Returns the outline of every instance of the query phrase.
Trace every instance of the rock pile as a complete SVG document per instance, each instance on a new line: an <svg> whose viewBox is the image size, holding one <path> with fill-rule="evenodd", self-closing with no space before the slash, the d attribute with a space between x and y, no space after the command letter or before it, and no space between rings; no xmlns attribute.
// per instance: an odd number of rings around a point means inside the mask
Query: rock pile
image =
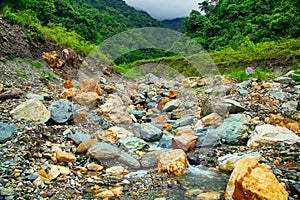
<svg viewBox="0 0 300 200"><path fill-rule="evenodd" d="M54 85L51 89L15 88L23 91L20 99L6 100L1 106L0 141L0 177L0 193L4 196L31 198L85 198L89 196L105 198L117 196L122 199L142 197L147 198L156 193L163 198L174 194L175 190L182 191L181 195L193 193L195 198L205 198L210 195L220 199L220 193L225 193L225 199L286 199L288 195L287 190L291 198L297 196L297 184L299 184L299 117L299 85L292 81L288 84L277 82L267 82L256 80L249 80L238 84L232 80L224 79L215 84L213 88L208 88L197 94L186 88L216 81L212 78L187 80L183 79L167 81L150 74L144 78L123 81L122 79L110 77L97 79L88 78L81 81L77 85L70 80L60 84L65 88ZM186 169L201 165L221 171L233 171L229 180L226 191L194 191L170 175L183 176L190 172ZM52 98L40 98L41 90ZM269 170L257 161L270 165ZM3 91L8 90L8 85L3 84Z"/></svg>

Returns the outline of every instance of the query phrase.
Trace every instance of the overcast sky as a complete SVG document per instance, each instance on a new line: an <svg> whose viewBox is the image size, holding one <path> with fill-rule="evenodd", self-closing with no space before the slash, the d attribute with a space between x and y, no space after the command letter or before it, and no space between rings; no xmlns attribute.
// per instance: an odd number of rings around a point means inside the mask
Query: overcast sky
<svg viewBox="0 0 300 200"><path fill-rule="evenodd" d="M198 9L198 2L200 2L200 0L124 0L128 3L127 4L137 9L146 11L149 14L154 18L161 20L164 19L171 19L179 17L184 17L189 16L189 13L194 9Z"/></svg>

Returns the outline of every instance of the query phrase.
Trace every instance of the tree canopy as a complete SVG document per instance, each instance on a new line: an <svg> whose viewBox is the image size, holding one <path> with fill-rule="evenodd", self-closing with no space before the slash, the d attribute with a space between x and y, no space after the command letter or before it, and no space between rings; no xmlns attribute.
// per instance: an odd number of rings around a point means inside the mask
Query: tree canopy
<svg viewBox="0 0 300 200"><path fill-rule="evenodd" d="M250 41L255 43L260 42L277 40L281 38L291 37L295 38L300 36L300 5L298 0L280 0L276 1L268 0L205 0L199 4L199 11L195 10L191 12L189 18L185 19L186 33L200 43L205 49L219 49L225 46L229 45L234 48Z"/></svg>

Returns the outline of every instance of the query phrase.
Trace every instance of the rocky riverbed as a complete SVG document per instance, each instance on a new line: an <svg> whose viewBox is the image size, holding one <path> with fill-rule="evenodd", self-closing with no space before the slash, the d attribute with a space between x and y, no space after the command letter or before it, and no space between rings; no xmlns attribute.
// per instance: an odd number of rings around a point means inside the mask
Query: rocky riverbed
<svg viewBox="0 0 300 200"><path fill-rule="evenodd" d="M235 167L242 171L246 161L249 171L259 172L258 178L252 174L243 174L245 183L260 188L263 192L258 194L252 191L259 199L270 195L270 191L260 186L260 182L267 184L272 180L268 188L275 188L271 195L289 196L290 199L299 199L300 170L299 103L300 85L288 76L280 77L268 82L254 79L239 83L234 80L219 76L208 78L190 78L178 77L172 80L165 80L152 74L148 74L141 78L127 79L102 66L85 64L83 70L79 71L76 78L67 81L63 78L68 77L67 70L62 77L58 67L52 73L44 62L44 68L36 68L30 63L19 60L4 60L0 63L1 69L0 142L0 199L92 199L97 198L124 199L213 199L232 198L226 189L233 185L238 190L239 181L231 183ZM43 71L48 73L52 77L40 75ZM232 195L240 195L239 190Z"/></svg>

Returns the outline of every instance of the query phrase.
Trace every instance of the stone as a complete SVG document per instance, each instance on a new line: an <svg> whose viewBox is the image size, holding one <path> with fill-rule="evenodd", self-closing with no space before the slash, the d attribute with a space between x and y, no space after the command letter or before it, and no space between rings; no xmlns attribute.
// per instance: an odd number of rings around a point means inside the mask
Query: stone
<svg viewBox="0 0 300 200"><path fill-rule="evenodd" d="M219 135L219 136L224 143L234 145L244 145L248 137L248 129L247 124L249 123L249 119L243 114L232 114L225 118L223 122L216 130L216 131Z"/></svg>
<svg viewBox="0 0 300 200"><path fill-rule="evenodd" d="M201 129L197 129L195 133L196 136L198 136L198 140L196 144L196 148L205 147L214 147L218 145L220 140L220 138L218 134L215 129L214 129L210 127L208 127Z"/></svg>
<svg viewBox="0 0 300 200"><path fill-rule="evenodd" d="M115 144L117 141L118 140L117 135L115 132L108 130L99 131L101 130L97 131L93 134L99 141L103 141L107 142L111 144Z"/></svg>
<svg viewBox="0 0 300 200"><path fill-rule="evenodd" d="M225 196L225 200L238 199L252 200L256 199L260 199L273 200L273 199L280 200L288 200L288 194L283 185L279 183L274 174L263 165L258 163L255 159L247 157L237 162L235 167L231 175L226 188Z"/></svg>
<svg viewBox="0 0 300 200"><path fill-rule="evenodd" d="M267 124L263 124L265 125L256 126L255 131L252 135L251 133L250 139L248 141L247 146L253 148L258 148L262 146L274 146L280 143L291 144L300 143L300 137L290 130L284 127L275 126Z"/></svg>
<svg viewBox="0 0 300 200"><path fill-rule="evenodd" d="M197 136L193 135L185 134L181 134L183 135L176 136L173 138L172 143L172 147L175 149L181 149L186 152L193 150L195 148L198 138Z"/></svg>
<svg viewBox="0 0 300 200"><path fill-rule="evenodd" d="M252 81L252 87L256 90L261 90L262 88L258 83L254 81L253 83Z"/></svg>
<svg viewBox="0 0 300 200"><path fill-rule="evenodd" d="M125 165L130 168L135 169L139 169L141 166L139 162L139 161L134 158L129 154L125 152L121 152L120 157L118 159L119 162Z"/></svg>
<svg viewBox="0 0 300 200"><path fill-rule="evenodd" d="M282 101L286 99L286 94L283 92L273 92L272 95L276 98L274 99L281 100Z"/></svg>
<svg viewBox="0 0 300 200"><path fill-rule="evenodd" d="M75 95L76 96L79 92L80 91L76 88L71 88L67 89L64 89L60 95L60 98L65 99L67 99L71 101Z"/></svg>
<svg viewBox="0 0 300 200"><path fill-rule="evenodd" d="M87 169L90 171L101 171L103 168L104 167L100 165L95 163L90 163L87 165Z"/></svg>
<svg viewBox="0 0 300 200"><path fill-rule="evenodd" d="M16 119L22 119L29 120L40 121L44 123L48 121L50 118L50 113L44 105L39 100L35 99L30 99L23 103L18 106L9 113Z"/></svg>
<svg viewBox="0 0 300 200"><path fill-rule="evenodd" d="M63 83L64 88L68 89L73 88L73 85L71 80L69 79L67 79L64 83L64 85Z"/></svg>
<svg viewBox="0 0 300 200"><path fill-rule="evenodd" d="M190 135L194 135L194 130L189 126L185 126L187 127L180 127L176 129L176 135L178 136L184 134Z"/></svg>
<svg viewBox="0 0 300 200"><path fill-rule="evenodd" d="M71 119L71 118L74 114L74 105L69 101L65 99L61 99L57 101L55 101L50 105L49 109L51 113L51 119L58 123L62 123L66 122Z"/></svg>
<svg viewBox="0 0 300 200"><path fill-rule="evenodd" d="M43 52L42 54L42 58L47 62L49 66L54 68L58 68L62 67L65 63L65 59L64 61L63 58L59 56L58 55L56 51L53 51L49 52Z"/></svg>
<svg viewBox="0 0 300 200"><path fill-rule="evenodd" d="M265 120L267 123L275 126L280 126L285 127L291 130L296 133L300 132L300 123L292 119L282 117L280 114L274 115L276 114L271 114L269 118Z"/></svg>
<svg viewBox="0 0 300 200"><path fill-rule="evenodd" d="M157 165L157 160L158 156L163 152L160 151L156 151L154 152L149 152L142 157L141 162L142 167L146 168L150 168L158 166Z"/></svg>
<svg viewBox="0 0 300 200"><path fill-rule="evenodd" d="M227 112L228 112L228 105L225 103L224 103L223 99L215 97L216 98L210 98L205 100L202 104L201 110L201 114L202 116L206 116L212 113L216 113L220 115L220 116L224 118L225 117Z"/></svg>
<svg viewBox="0 0 300 200"><path fill-rule="evenodd" d="M245 89L242 88L238 90L238 93L243 96L245 96L249 94L249 92Z"/></svg>
<svg viewBox="0 0 300 200"><path fill-rule="evenodd" d="M122 127L121 127L114 126L110 128L107 130L114 132L112 133L116 134L117 138L119 139L124 137L133 136L135 135L131 132Z"/></svg>
<svg viewBox="0 0 300 200"><path fill-rule="evenodd" d="M88 149L87 155L90 157L98 159L105 159L103 160L112 159L120 156L120 150L116 147L110 144L103 142L98 142L94 144Z"/></svg>
<svg viewBox="0 0 300 200"><path fill-rule="evenodd" d="M93 92L82 92L73 97L73 102L85 107L89 108L91 109L95 107L100 99L100 97L97 93Z"/></svg>
<svg viewBox="0 0 300 200"><path fill-rule="evenodd" d="M98 112L100 116L104 116L105 117L111 121L116 124L124 124L128 125L132 123L132 120L129 114L127 113L126 108L122 100L119 96L111 94L106 97L106 102L97 109L97 113Z"/></svg>
<svg viewBox="0 0 300 200"><path fill-rule="evenodd" d="M138 119L142 118L144 115L145 117L147 112L144 110L127 110L128 113L133 115Z"/></svg>
<svg viewBox="0 0 300 200"><path fill-rule="evenodd" d="M166 172L170 174L179 175L183 173L186 169L187 163L187 157L183 150L179 149L174 149L176 150L171 150L160 154L157 159L158 172L161 173Z"/></svg>
<svg viewBox="0 0 300 200"><path fill-rule="evenodd" d="M295 183L291 183L290 186L291 190L293 193L298 195L299 197L300 193L300 182L299 181Z"/></svg>
<svg viewBox="0 0 300 200"><path fill-rule="evenodd" d="M0 94L3 90L3 84L0 83Z"/></svg>
<svg viewBox="0 0 300 200"><path fill-rule="evenodd" d="M107 168L105 171L106 174L110 174L114 176L119 175L120 175L124 174L125 170L126 169L122 166L112 166L114 167Z"/></svg>
<svg viewBox="0 0 300 200"><path fill-rule="evenodd" d="M165 112L169 112L174 110L174 109L178 108L180 104L180 100L176 99L178 100L172 100L165 104L164 108L163 106L163 111Z"/></svg>
<svg viewBox="0 0 300 200"><path fill-rule="evenodd" d="M237 153L233 153L235 154L228 154L224 156L219 157L217 162L220 170L229 171L233 171L236 163L240 160L247 157L252 158L255 160L259 161L263 158L262 157L261 155L257 153L247 154L243 154L241 155Z"/></svg>
<svg viewBox="0 0 300 200"><path fill-rule="evenodd" d="M278 77L274 79L275 82L284 83L290 83L294 80L292 78L288 77Z"/></svg>
<svg viewBox="0 0 300 200"><path fill-rule="evenodd" d="M28 95L27 93L27 98L30 99L37 99L41 101L45 100L44 99L44 96L42 95L30 93Z"/></svg>
<svg viewBox="0 0 300 200"><path fill-rule="evenodd" d="M78 126L83 126L88 124L88 112L86 110L82 110L78 112L77 112L74 117L73 120L74 124Z"/></svg>
<svg viewBox="0 0 300 200"><path fill-rule="evenodd" d="M15 133L17 128L15 124L11 123L0 122L0 143L4 143L9 140L13 138L14 133Z"/></svg>
<svg viewBox="0 0 300 200"><path fill-rule="evenodd" d="M57 160L60 162L69 162L73 163L76 162L76 157L72 154L61 150L57 150L56 153Z"/></svg>
<svg viewBox="0 0 300 200"><path fill-rule="evenodd" d="M152 142L160 140L160 139L162 136L162 131L160 129L149 123L144 123L140 125L140 135L142 139L148 142Z"/></svg>
<svg viewBox="0 0 300 200"><path fill-rule="evenodd" d="M172 147L172 137L168 136L170 135L165 135L165 133L160 140L157 146L158 147L166 149L171 149Z"/></svg>
<svg viewBox="0 0 300 200"><path fill-rule="evenodd" d="M118 140L119 146L120 146L131 152L141 151L142 150L148 147L147 141L146 143L143 139L137 137L131 136L128 137L124 137Z"/></svg>
<svg viewBox="0 0 300 200"><path fill-rule="evenodd" d="M83 142L83 141L91 139L91 135L82 133L76 133L74 134L68 135L68 139L69 138L77 144L77 145Z"/></svg>
<svg viewBox="0 0 300 200"><path fill-rule="evenodd" d="M76 150L76 153L83 153L87 151L92 145L98 142L98 140L96 139L87 139L89 140L85 140L80 143Z"/></svg>
<svg viewBox="0 0 300 200"><path fill-rule="evenodd" d="M100 86L96 80L91 78L90 78L83 80L80 84L80 91L85 93L92 92L93 92L99 95L100 96L102 96L102 92Z"/></svg>
<svg viewBox="0 0 300 200"><path fill-rule="evenodd" d="M50 181L57 178L60 174L60 172L57 166L53 165L48 173L48 178Z"/></svg>
<svg viewBox="0 0 300 200"><path fill-rule="evenodd" d="M245 110L245 109L240 103L240 102L230 99L224 99L224 101L227 105L228 112L231 114L236 114L242 112L246 111Z"/></svg>
<svg viewBox="0 0 300 200"><path fill-rule="evenodd" d="M212 191L208 192L202 193L196 196L197 199L212 200L220 200L221 198L221 193L219 192Z"/></svg>
<svg viewBox="0 0 300 200"><path fill-rule="evenodd" d="M173 125L174 128L176 128L184 126L190 125L194 123L194 117L192 116L186 115L188 116L184 116L176 120L175 121Z"/></svg>
<svg viewBox="0 0 300 200"><path fill-rule="evenodd" d="M247 67L245 71L246 75L248 76L255 73L255 69L254 69L251 67Z"/></svg>
<svg viewBox="0 0 300 200"><path fill-rule="evenodd" d="M297 107L299 102L297 101L288 101L290 102L283 103L281 106L281 108L286 109L292 111L297 111Z"/></svg>
<svg viewBox="0 0 300 200"><path fill-rule="evenodd" d="M204 117L197 122L195 126L195 129L204 128L204 127L211 126L211 127L216 128L222 124L223 120L223 118L218 114L216 113L212 113Z"/></svg>
<svg viewBox="0 0 300 200"><path fill-rule="evenodd" d="M168 120L167 116L163 115L159 115L161 116L158 116L154 118L153 117L153 121L159 123L159 122L164 123L162 122L167 122Z"/></svg>

